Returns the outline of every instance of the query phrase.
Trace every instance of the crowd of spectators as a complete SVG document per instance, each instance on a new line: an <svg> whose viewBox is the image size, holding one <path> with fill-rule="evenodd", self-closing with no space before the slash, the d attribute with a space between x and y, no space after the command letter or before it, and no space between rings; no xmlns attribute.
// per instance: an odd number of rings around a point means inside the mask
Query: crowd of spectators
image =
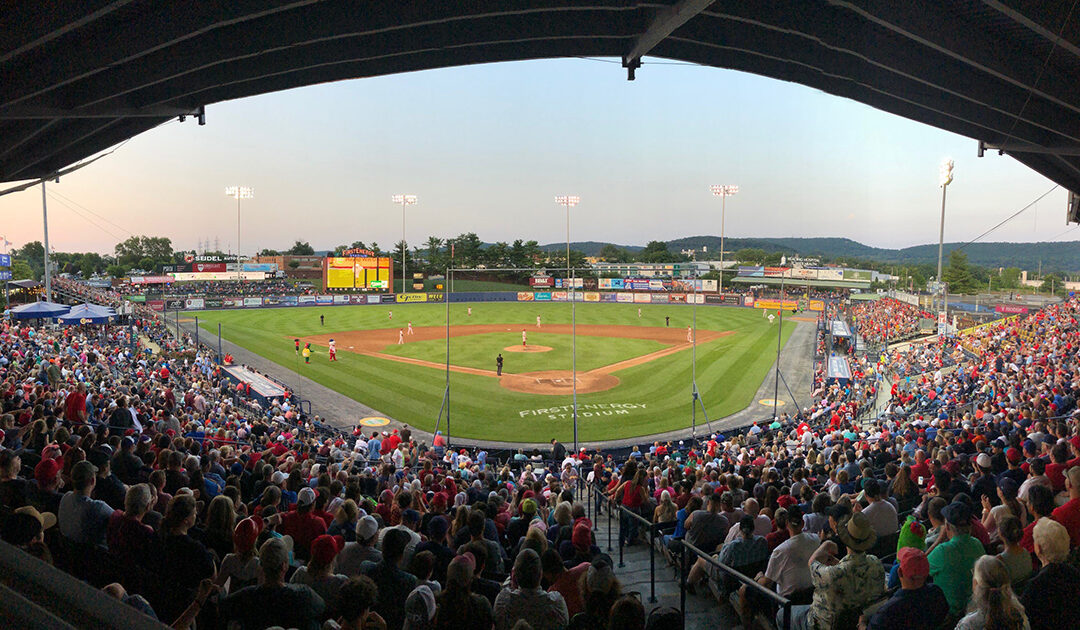
<svg viewBox="0 0 1080 630"><path fill-rule="evenodd" d="M174 297L243 296L309 295L316 293L313 283L299 283L277 278L260 280L189 281L155 284L139 284L123 283L112 288L113 292L120 296L156 293L166 298Z"/></svg>
<svg viewBox="0 0 1080 630"><path fill-rule="evenodd" d="M891 340L899 340L908 338L918 333L920 319L933 318L931 314L914 306L890 297L882 297L876 300L857 302L852 309L858 333L866 342L878 344Z"/></svg>
<svg viewBox="0 0 1080 630"><path fill-rule="evenodd" d="M610 559L597 548L580 483L590 483L612 505L675 528L664 540L676 559L683 539L733 567L761 567L752 577L793 602L795 628L853 627L860 618L869 628L1080 628L1080 570L1076 569L1080 532L1080 377L1078 309L1075 299L981 333L981 354L960 353L951 368L894 378L888 414L858 422L850 392L823 390L805 412L695 443L656 442L619 459L603 451L570 453L554 440L551 453L498 461L485 450L450 449L441 433L429 445L405 430L324 434L287 402L247 414L209 356L188 347L188 339L167 340L165 327L140 310L129 325L101 334L4 322L0 328L0 507L2 539L177 627L214 626L325 628L645 628L646 612L639 599L623 591ZM780 618L781 611L750 589L730 588L743 618ZM638 523L620 510L619 544L643 543ZM694 593L717 576L699 559L687 578ZM144 340L162 339L161 352L145 352ZM953 355L957 348L944 341L933 353Z"/></svg>

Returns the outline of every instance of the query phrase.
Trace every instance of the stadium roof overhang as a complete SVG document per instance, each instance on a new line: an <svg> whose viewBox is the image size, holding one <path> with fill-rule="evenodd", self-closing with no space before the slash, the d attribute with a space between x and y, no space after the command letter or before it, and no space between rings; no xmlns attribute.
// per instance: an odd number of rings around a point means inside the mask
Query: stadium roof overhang
<svg viewBox="0 0 1080 630"><path fill-rule="evenodd" d="M836 281L812 279L785 278L773 277L735 277L731 281L739 284L758 285L772 285L779 286L783 285L789 288L792 292L796 292L803 288L809 287L824 288L857 289L864 290L870 288L871 282L841 281Z"/></svg>
<svg viewBox="0 0 1080 630"><path fill-rule="evenodd" d="M597 0L576 3L563 0L440 2L313 0L208 0L194 3L141 0L87 0L66 3L10 2L0 16L0 182L41 178L175 117L192 116L202 122L207 104L324 82L486 62L586 56L620 57L629 76L642 75L641 58L648 56L744 71L798 83L978 140L990 149L1000 149L1069 190L1080 191L1080 24L1069 3L1058 0L955 0L949 4L924 0L808 0L790 3L692 0ZM687 103L688 109L703 109L706 103Z"/></svg>

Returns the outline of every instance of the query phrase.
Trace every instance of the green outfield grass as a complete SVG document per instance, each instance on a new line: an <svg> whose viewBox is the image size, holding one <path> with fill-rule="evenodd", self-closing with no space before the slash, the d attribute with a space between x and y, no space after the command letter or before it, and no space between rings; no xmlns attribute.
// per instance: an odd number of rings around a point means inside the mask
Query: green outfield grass
<svg viewBox="0 0 1080 630"><path fill-rule="evenodd" d="M444 394L445 371L348 352L339 347L339 361L331 365L320 347L308 366L297 361L292 342L293 337L400 326L409 321L415 326L445 326L445 304L395 304L385 305L259 309L194 312L205 332L216 334L220 322L224 337L266 358L370 406L395 419L429 430L433 429ZM579 440L592 441L646 435L690 426L691 354L688 349L615 373L621 384L608 391L578 395ZM777 324L769 324L758 310L705 306L696 308L698 328L735 333L697 346L697 381L710 420L725 417L748 406L775 359ZM495 378L451 372L451 432L454 436L502 441L541 442L572 439L571 397L527 394L503 389ZM451 325L504 324L515 327L533 327L538 314L545 324L571 323L569 303L474 303L469 317L466 304L451 304ZM690 325L693 308L687 305L643 305L623 304L578 304L578 325L664 326L664 316L670 316L672 329ZM582 370L653 352L663 344L636 339L578 337L578 363ZM535 355L505 354L508 372L569 369L570 336L529 331L529 343L551 346L554 351ZM519 332L502 341L500 334L451 337L451 364L492 369L498 348L521 342ZM445 340L390 346L386 351L442 363L445 359ZM785 343L794 326L785 323L782 336ZM516 361L529 360L528 368L516 368Z"/></svg>
<svg viewBox="0 0 1080 630"><path fill-rule="evenodd" d="M517 327L506 332L472 335L467 338L468 343L458 343L456 348L452 348L452 361L454 365L490 370L495 370L495 357L502 352L504 356L504 371L508 373L520 373L556 369L566 369L572 362L572 345L565 334L549 334L530 330L528 336L529 346L551 346L551 351L540 353L505 352L503 348L520 345L521 334ZM656 341L637 339L617 339L579 335L577 339L577 370L586 371L664 349L666 345ZM390 346L382 353L431 361L433 357L445 357L445 338Z"/></svg>

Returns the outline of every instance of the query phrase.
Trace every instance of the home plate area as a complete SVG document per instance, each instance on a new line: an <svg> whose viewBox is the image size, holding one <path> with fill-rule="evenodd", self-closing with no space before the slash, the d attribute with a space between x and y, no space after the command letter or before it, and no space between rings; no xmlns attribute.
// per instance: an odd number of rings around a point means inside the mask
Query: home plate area
<svg viewBox="0 0 1080 630"><path fill-rule="evenodd" d="M574 382L572 372L568 370L554 370L532 372L520 374L505 374L500 377L500 385L507 389L525 393L547 395L566 395L572 391ZM578 393L588 393L604 391L614 388L619 385L619 378L613 375L594 371L577 373L577 387Z"/></svg>

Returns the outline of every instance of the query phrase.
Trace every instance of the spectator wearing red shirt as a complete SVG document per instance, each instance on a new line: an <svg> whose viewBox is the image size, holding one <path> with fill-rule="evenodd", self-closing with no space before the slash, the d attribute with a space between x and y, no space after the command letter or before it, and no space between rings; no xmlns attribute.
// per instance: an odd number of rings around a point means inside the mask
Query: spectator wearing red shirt
<svg viewBox="0 0 1080 630"><path fill-rule="evenodd" d="M1065 486L1069 495L1069 501L1057 508L1052 513L1053 519L1065 527L1070 537L1070 546L1074 548L1080 546L1080 467L1073 467L1067 472Z"/></svg>
<svg viewBox="0 0 1080 630"><path fill-rule="evenodd" d="M281 534L291 536L294 542L294 552L298 558L306 559L310 558L310 545L315 538L326 533L328 527L325 521L314 514L315 491L308 487L299 490L296 508L282 515L282 522L279 528Z"/></svg>
<svg viewBox="0 0 1080 630"><path fill-rule="evenodd" d="M75 391L70 392L65 401L65 420L74 423L84 423L86 420L86 404L87 390L85 384L80 383Z"/></svg>
<svg viewBox="0 0 1080 630"><path fill-rule="evenodd" d="M1051 449L1050 455L1051 461L1046 467L1045 474L1050 480L1055 493L1062 492L1065 490L1065 473L1068 469L1067 462L1069 458L1069 445L1065 442L1057 442Z"/></svg>
<svg viewBox="0 0 1080 630"><path fill-rule="evenodd" d="M1029 510L1033 518L1032 522L1024 529L1024 536L1020 542L1020 546L1034 554L1034 544L1033 531L1037 522L1044 518L1050 518L1054 508L1054 495L1052 490L1046 486L1036 485L1029 490L1028 498Z"/></svg>

